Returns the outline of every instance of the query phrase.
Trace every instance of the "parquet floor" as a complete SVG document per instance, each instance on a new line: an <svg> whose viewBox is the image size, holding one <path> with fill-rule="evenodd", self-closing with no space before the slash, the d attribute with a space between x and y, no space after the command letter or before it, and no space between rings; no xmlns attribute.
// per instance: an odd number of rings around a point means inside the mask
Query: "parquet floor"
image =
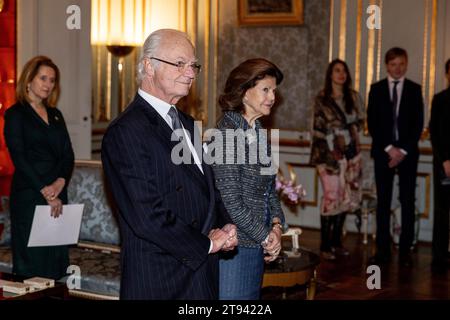
<svg viewBox="0 0 450 320"><path fill-rule="evenodd" d="M374 252L374 244L371 238L368 245L362 244L362 235L350 233L344 237L344 245L350 252L350 256L340 257L334 261L328 261L322 260L317 271L318 284L316 294L316 300L450 300L450 271L439 273L433 272L431 268L431 243L418 243L414 256L414 266L409 269L401 268L398 263L398 257L394 249L391 263L381 270L381 289L368 290L366 282L371 274L367 274L367 260ZM304 229L300 239L300 245L314 252L319 253L320 237L320 231ZM280 300L283 292L282 288L271 287L262 289L262 300ZM297 286L287 289L286 296L287 300L305 299L305 288Z"/></svg>

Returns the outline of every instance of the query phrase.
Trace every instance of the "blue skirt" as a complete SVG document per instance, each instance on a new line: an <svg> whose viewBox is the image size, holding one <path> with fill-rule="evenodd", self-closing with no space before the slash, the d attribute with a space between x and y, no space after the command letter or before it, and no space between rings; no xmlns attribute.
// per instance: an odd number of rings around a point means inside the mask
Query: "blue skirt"
<svg viewBox="0 0 450 320"><path fill-rule="evenodd" d="M230 252L224 252L221 256L219 263L220 282L219 283L219 300L256 300L260 299L261 286L264 272L264 259L262 247L258 248L250 248L238 247L237 249Z"/></svg>

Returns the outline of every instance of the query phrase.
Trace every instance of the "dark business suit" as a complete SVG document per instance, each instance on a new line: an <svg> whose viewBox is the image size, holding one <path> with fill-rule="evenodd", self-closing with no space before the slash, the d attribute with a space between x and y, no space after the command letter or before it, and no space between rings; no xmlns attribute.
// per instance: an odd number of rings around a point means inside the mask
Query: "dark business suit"
<svg viewBox="0 0 450 320"><path fill-rule="evenodd" d="M212 228L221 227L231 221L222 204L219 193L215 190L211 168L203 163L203 175L195 163L176 165L171 161L171 150L178 142L171 142L172 130L152 106L138 94L128 107L109 127L105 135L102 146L102 159L106 176L109 183L118 208L122 243L121 252L121 299L218 299L218 255L208 255L210 241L207 235ZM180 119L193 138L194 126L193 119L179 111Z"/></svg>
<svg viewBox="0 0 450 320"><path fill-rule="evenodd" d="M393 117L393 105L391 101L388 80L384 79L372 85L369 95L368 108L368 126L372 141L371 155L374 159L377 194L377 252L381 255L390 256L390 220L393 183L393 179L396 172L399 176L399 195L400 195L402 227L400 239L400 254L408 254L414 238L415 206L415 195L417 168L419 154L418 143L423 127L423 101L421 91L421 86L407 79L404 80L397 119L398 139L396 139L393 133L394 122ZM389 156L385 149L389 144L404 150L408 153L401 163L395 168L388 168Z"/></svg>
<svg viewBox="0 0 450 320"><path fill-rule="evenodd" d="M433 152L434 182L434 207L433 230L433 260L436 262L446 262L448 255L449 233L450 190L450 186L444 186L440 183L443 173L443 162L450 159L450 127L449 123L450 115L450 88L449 88L435 95L433 99L430 122L429 126Z"/></svg>
<svg viewBox="0 0 450 320"><path fill-rule="evenodd" d="M28 103L23 104L17 103L6 111L4 132L5 138L15 169L11 188L10 201L13 262L13 273L28 277L37 276L58 279L66 275L66 270L69 264L68 246L33 247L28 248L28 242L36 205L49 205L39 190L52 183L59 177L64 178L66 183L59 196L63 204L67 204L67 188L72 172L74 164L74 155L69 135L61 112L55 108L47 108L48 124L40 117Z"/></svg>

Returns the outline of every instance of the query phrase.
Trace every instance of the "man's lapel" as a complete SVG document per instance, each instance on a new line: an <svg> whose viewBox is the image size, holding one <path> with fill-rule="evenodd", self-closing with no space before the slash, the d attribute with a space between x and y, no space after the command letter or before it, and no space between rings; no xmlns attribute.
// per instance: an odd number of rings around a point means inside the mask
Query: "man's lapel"
<svg viewBox="0 0 450 320"><path fill-rule="evenodd" d="M382 93L383 94L382 98L384 102L384 105L388 106L389 110L392 110L392 103L391 99L389 82L387 78L384 81Z"/></svg>
<svg viewBox="0 0 450 320"><path fill-rule="evenodd" d="M142 108L148 119L149 123L152 128L151 133L157 136L169 153L179 142L171 140L172 130L166 122L150 104L139 95L137 93L135 100L137 107Z"/></svg>
<svg viewBox="0 0 450 320"><path fill-rule="evenodd" d="M166 150L170 155L172 151L180 142L178 141L172 141L171 139L173 131L166 122L150 104L137 94L136 100L137 104L142 106L143 109L149 120L151 128L150 132L155 135L159 139L166 149ZM182 164L178 165L186 169L181 171L186 172L188 175L194 178L206 189L207 187L206 182L202 174L193 160L191 159L192 164ZM179 116L186 129L185 122L187 121L183 121L183 117Z"/></svg>
<svg viewBox="0 0 450 320"><path fill-rule="evenodd" d="M404 114L405 110L403 109L407 108L407 106L406 104L408 99L409 85L408 81L405 77L405 79L403 83L403 87L401 96L400 100L398 117L400 118L400 115Z"/></svg>

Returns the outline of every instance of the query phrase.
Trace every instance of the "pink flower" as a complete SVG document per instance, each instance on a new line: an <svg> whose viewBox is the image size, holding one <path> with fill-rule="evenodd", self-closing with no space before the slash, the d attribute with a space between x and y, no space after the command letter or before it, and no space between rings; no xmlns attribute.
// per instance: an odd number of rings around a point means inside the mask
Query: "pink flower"
<svg viewBox="0 0 450 320"><path fill-rule="evenodd" d="M289 201L290 200L294 202L297 203L298 199L298 195L295 193L292 193L288 194Z"/></svg>
<svg viewBox="0 0 450 320"><path fill-rule="evenodd" d="M276 191L278 191L282 189L283 187L283 185L281 181L277 178L275 182L275 187Z"/></svg>
<svg viewBox="0 0 450 320"><path fill-rule="evenodd" d="M279 178L277 175L276 180L276 189L279 193L281 197L281 199L285 201L289 204L297 204L299 200L305 196L306 192L302 185L294 185L294 182L290 180L286 181L283 177Z"/></svg>

